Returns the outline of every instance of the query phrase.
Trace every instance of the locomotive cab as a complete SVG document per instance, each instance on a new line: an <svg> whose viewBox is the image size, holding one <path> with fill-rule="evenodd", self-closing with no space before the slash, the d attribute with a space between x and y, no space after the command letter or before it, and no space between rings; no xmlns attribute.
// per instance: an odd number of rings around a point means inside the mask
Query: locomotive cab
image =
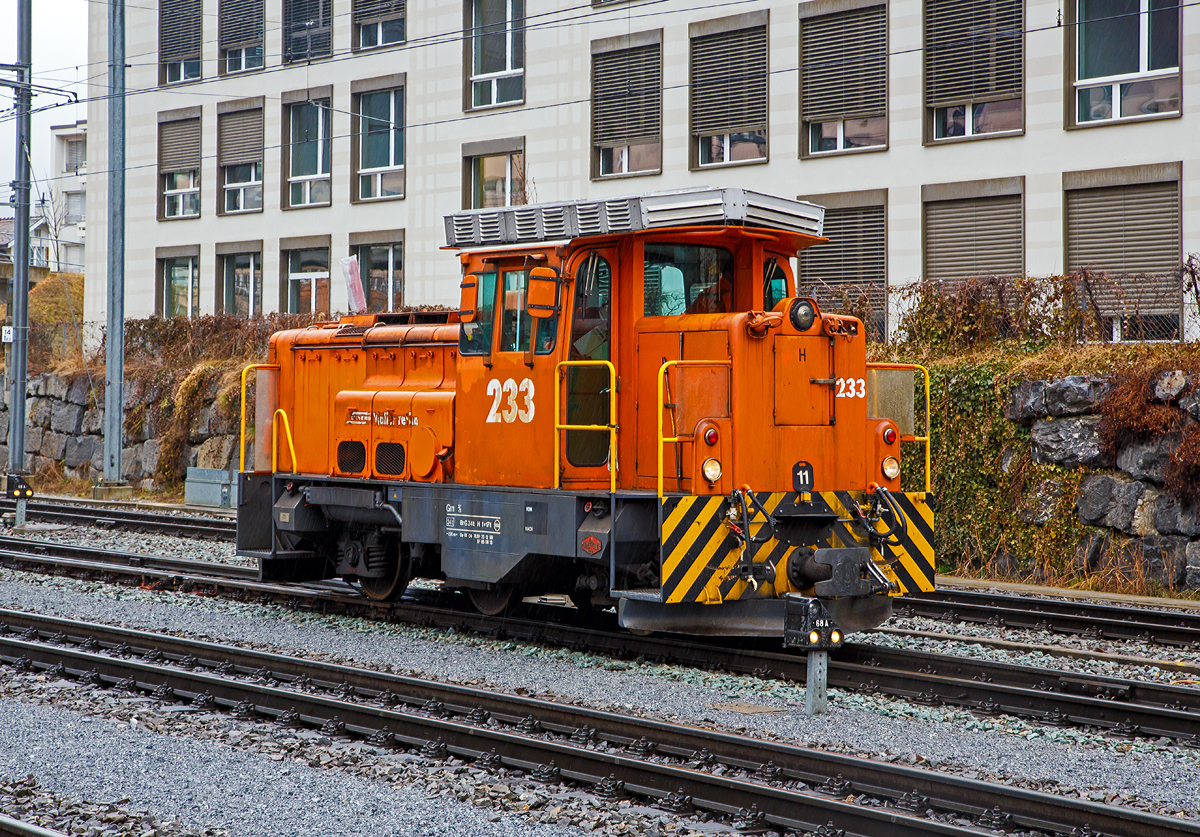
<svg viewBox="0 0 1200 837"><path fill-rule="evenodd" d="M862 322L821 312L815 300L797 297L792 260L803 248L821 244L821 207L735 189L707 189L615 199L460 212L446 219L448 246L458 250L462 271L460 312L428 325L379 314L275 336L266 368L259 370L256 474L245 476L238 546L259 558L265 580L353 577L375 598L394 598L414 574L438 576L485 612L498 612L523 595L566 593L581 608L615 606L626 628L708 634L783 636L789 644L827 647L888 617L893 596L933 588L932 517L929 491L901 491L901 442L929 443L915 431L913 366L867 365Z"/></svg>

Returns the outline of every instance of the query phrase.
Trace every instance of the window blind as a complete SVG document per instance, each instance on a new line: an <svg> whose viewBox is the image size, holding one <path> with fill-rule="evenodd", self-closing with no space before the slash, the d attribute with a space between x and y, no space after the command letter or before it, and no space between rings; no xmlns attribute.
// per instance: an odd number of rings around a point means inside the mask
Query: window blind
<svg viewBox="0 0 1200 837"><path fill-rule="evenodd" d="M332 21L331 4L332 0L284 0L283 14L284 46L284 60L290 62L327 56L331 54L331 25Z"/></svg>
<svg viewBox="0 0 1200 837"><path fill-rule="evenodd" d="M767 126L767 32L765 26L749 28L691 38L690 88L691 94L691 133L695 136L708 136L741 131L765 130Z"/></svg>
<svg viewBox="0 0 1200 837"><path fill-rule="evenodd" d="M1024 0L926 0L924 41L926 106L931 107L1021 98L1023 88Z"/></svg>
<svg viewBox="0 0 1200 837"><path fill-rule="evenodd" d="M925 251L924 278L950 282L986 276L1021 276L1024 271L1025 235L1021 215L1021 194L1008 194L985 198L967 198L959 200L931 200L925 202Z"/></svg>
<svg viewBox="0 0 1200 837"><path fill-rule="evenodd" d="M801 79L802 117L805 121L818 122L854 117L881 116L886 113L886 7L882 5L840 13L801 19Z"/></svg>
<svg viewBox="0 0 1200 837"><path fill-rule="evenodd" d="M66 155L65 170L69 172L74 172L86 165L86 144L85 140L71 140L66 143Z"/></svg>
<svg viewBox="0 0 1200 837"><path fill-rule="evenodd" d="M200 59L202 47L202 0L161 0L159 7L159 59L161 63Z"/></svg>
<svg viewBox="0 0 1200 837"><path fill-rule="evenodd" d="M661 78L661 44L651 44L640 47L594 54L592 58L592 128L593 144L597 146L615 146L659 142L661 138L662 87Z"/></svg>
<svg viewBox="0 0 1200 837"><path fill-rule="evenodd" d="M262 109L251 109L218 115L218 164L222 166L243 165L263 162L263 148L264 142Z"/></svg>
<svg viewBox="0 0 1200 837"><path fill-rule="evenodd" d="M1023 274L1023 223L1021 194L926 202L924 206L925 244L923 275L925 280L957 281L992 276L1019 276Z"/></svg>
<svg viewBox="0 0 1200 837"><path fill-rule="evenodd" d="M354 0L353 7L353 22L357 24L374 21L404 17L406 13L406 0Z"/></svg>
<svg viewBox="0 0 1200 837"><path fill-rule="evenodd" d="M262 44L264 36L264 0L220 0L218 16L218 37L220 49L224 50Z"/></svg>
<svg viewBox="0 0 1200 837"><path fill-rule="evenodd" d="M159 124L159 169L161 173L195 170L200 168L201 152L200 119L186 119L177 121L167 122Z"/></svg>
<svg viewBox="0 0 1200 837"><path fill-rule="evenodd" d="M854 303L865 294L874 318L882 323L886 310L886 262L885 207L879 205L825 210L823 233L829 240L800 252L799 278L801 293L812 296L822 308L836 310L845 297Z"/></svg>
<svg viewBox="0 0 1200 837"><path fill-rule="evenodd" d="M1091 289L1103 314L1112 315L1134 311L1143 314L1178 313L1181 298L1180 281L1177 271L1182 259L1179 195L1179 183L1165 182L1066 191L1067 271L1073 273L1086 269L1108 274L1116 281L1108 283L1101 282Z"/></svg>

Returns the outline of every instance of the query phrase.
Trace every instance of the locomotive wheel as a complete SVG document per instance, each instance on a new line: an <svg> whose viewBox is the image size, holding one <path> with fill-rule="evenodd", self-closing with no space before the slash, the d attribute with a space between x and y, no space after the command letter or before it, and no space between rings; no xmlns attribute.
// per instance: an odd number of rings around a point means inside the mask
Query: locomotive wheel
<svg viewBox="0 0 1200 837"><path fill-rule="evenodd" d="M374 601L388 602L393 601L401 596L408 587L410 562L405 551L398 549L391 549L387 571L383 577L359 577L358 581L364 593Z"/></svg>
<svg viewBox="0 0 1200 837"><path fill-rule="evenodd" d="M514 585L506 584L497 585L490 589L474 588L467 588L468 595L475 608L484 615L493 616L503 613L513 601L516 589Z"/></svg>

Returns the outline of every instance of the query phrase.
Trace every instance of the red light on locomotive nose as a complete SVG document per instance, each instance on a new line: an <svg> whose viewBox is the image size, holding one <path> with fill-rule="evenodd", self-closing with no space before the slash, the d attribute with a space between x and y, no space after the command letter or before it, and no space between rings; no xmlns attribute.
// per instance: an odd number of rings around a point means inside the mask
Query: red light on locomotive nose
<svg viewBox="0 0 1200 837"><path fill-rule="evenodd" d="M894 444L897 438L897 433L894 428L888 427L883 432L883 438L886 444Z"/></svg>
<svg viewBox="0 0 1200 837"><path fill-rule="evenodd" d="M718 432L715 428L709 427L704 434L704 441L710 446L714 446L718 440Z"/></svg>

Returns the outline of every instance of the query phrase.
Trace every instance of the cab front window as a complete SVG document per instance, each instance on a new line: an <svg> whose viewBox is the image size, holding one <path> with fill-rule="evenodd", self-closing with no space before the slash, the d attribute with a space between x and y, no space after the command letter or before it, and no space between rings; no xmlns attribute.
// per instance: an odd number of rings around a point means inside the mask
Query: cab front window
<svg viewBox="0 0 1200 837"><path fill-rule="evenodd" d="M731 252L724 248L664 243L647 243L645 247L644 282L644 316L664 316L706 313L728 313L732 312L734 260Z"/></svg>

